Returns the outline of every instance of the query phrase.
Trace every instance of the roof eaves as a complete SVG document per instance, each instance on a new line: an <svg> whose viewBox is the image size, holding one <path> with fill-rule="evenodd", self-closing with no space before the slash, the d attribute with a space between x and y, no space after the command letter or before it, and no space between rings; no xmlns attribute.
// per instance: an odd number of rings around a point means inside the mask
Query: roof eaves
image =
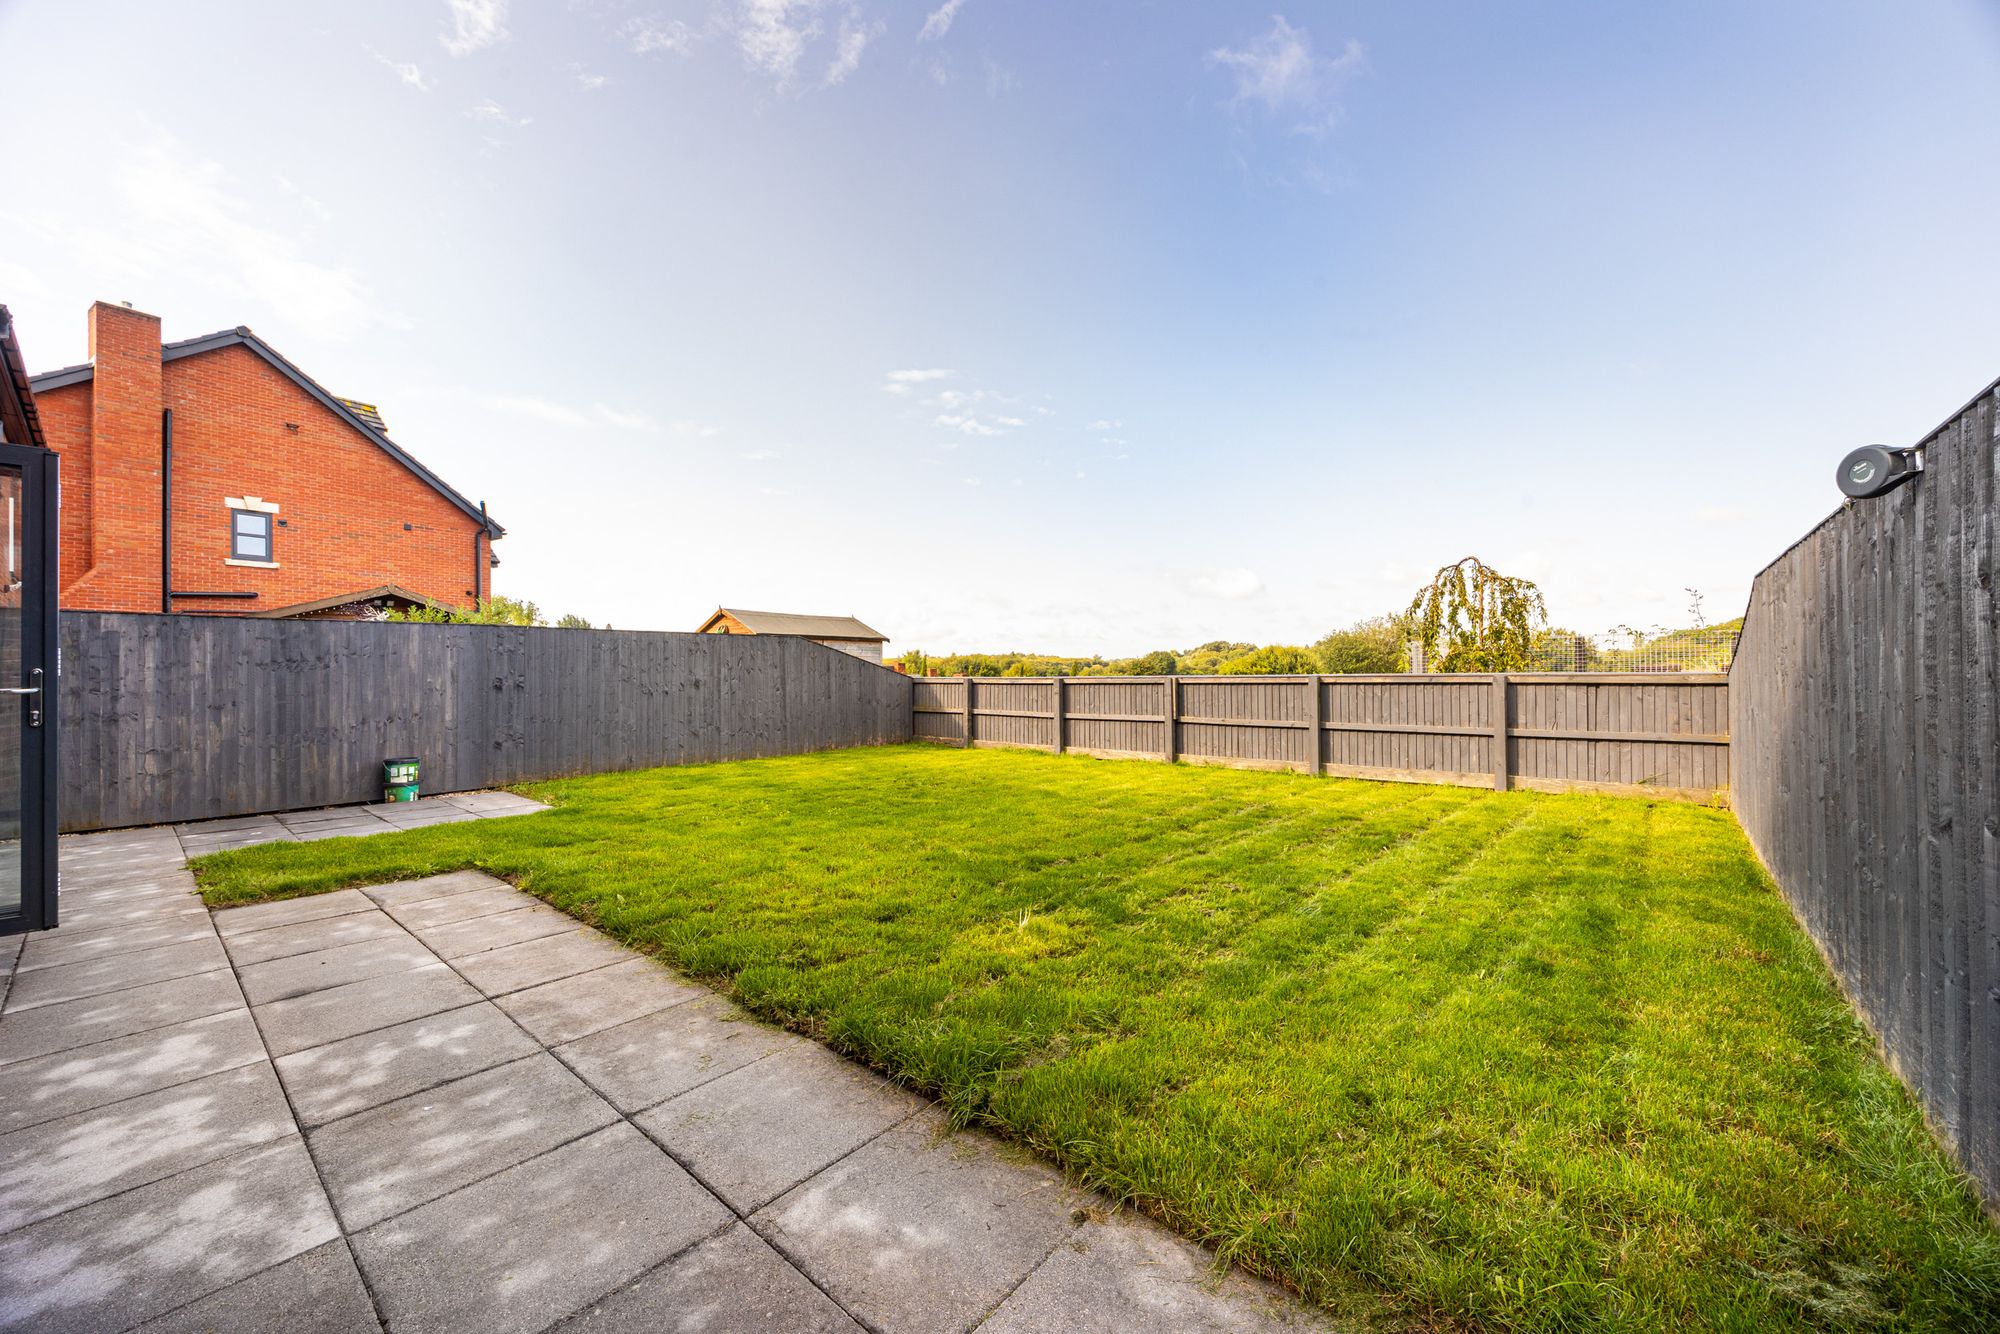
<svg viewBox="0 0 2000 1334"><path fill-rule="evenodd" d="M463 512L484 524L491 539L506 536L506 529L387 436L371 426L298 367L244 326L161 345L163 363L232 346L245 346L298 385L330 411L365 436ZM43 392L92 378L95 364L86 363L35 376L31 382L36 391Z"/></svg>

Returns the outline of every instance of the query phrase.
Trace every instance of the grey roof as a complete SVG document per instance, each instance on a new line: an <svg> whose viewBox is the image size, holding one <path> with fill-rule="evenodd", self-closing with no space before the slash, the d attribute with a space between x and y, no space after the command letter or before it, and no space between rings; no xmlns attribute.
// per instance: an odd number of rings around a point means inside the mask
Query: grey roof
<svg viewBox="0 0 2000 1334"><path fill-rule="evenodd" d="M792 634L814 639L886 641L887 637L852 616L811 615L726 608L718 608L718 614L726 613L757 634Z"/></svg>
<svg viewBox="0 0 2000 1334"><path fill-rule="evenodd" d="M393 584L384 584L367 589L249 613L252 618L287 619L354 603L381 601L396 601L412 606L436 607L442 605L435 600Z"/></svg>
<svg viewBox="0 0 2000 1334"><path fill-rule="evenodd" d="M481 507L460 494L347 405L345 401L329 393L302 370L243 325L229 330L161 345L163 363L231 346L245 346L285 375L317 401L362 434L467 515L485 524L490 537L504 537L506 529L485 514ZM91 379L94 374L94 363L84 363L31 377L31 385L35 392L44 392Z"/></svg>

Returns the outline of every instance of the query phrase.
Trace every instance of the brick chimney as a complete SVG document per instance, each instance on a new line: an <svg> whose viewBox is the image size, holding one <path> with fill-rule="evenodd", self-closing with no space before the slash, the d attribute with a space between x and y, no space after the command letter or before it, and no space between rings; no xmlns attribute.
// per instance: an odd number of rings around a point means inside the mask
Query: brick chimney
<svg viewBox="0 0 2000 1334"><path fill-rule="evenodd" d="M161 532L162 352L160 319L125 305L96 302L88 312L88 346L94 366L91 405L91 571L64 601L80 608L155 607L161 605Z"/></svg>

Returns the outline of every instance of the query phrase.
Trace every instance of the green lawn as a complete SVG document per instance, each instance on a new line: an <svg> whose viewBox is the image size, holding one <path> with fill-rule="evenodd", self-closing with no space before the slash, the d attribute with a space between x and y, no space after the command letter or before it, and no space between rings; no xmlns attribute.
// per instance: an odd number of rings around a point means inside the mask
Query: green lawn
<svg viewBox="0 0 2000 1334"><path fill-rule="evenodd" d="M785 1023L892 1074L1328 1307L1396 1323L1503 1328L1877 1326L1992 1330L2000 1320L2000 1233L1987 1224L1843 1002L1727 812L1687 804L1388 784L1010 752L902 747L564 780L525 789L560 808L534 817L222 853L196 863L208 900L217 905L478 867L502 876Z"/></svg>

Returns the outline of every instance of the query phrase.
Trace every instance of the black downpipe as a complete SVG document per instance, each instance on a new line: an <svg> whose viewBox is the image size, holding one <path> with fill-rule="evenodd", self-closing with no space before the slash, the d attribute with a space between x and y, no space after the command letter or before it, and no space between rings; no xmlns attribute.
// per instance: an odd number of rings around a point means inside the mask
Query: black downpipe
<svg viewBox="0 0 2000 1334"><path fill-rule="evenodd" d="M172 548L171 481L173 454L173 411L165 408L162 414L162 547L161 552L162 612L169 613L173 612L171 557Z"/></svg>
<svg viewBox="0 0 2000 1334"><path fill-rule="evenodd" d="M481 527L473 534L474 610L477 611L482 595L482 567L481 536L490 531L490 522L487 517L486 505L483 499L480 503Z"/></svg>

